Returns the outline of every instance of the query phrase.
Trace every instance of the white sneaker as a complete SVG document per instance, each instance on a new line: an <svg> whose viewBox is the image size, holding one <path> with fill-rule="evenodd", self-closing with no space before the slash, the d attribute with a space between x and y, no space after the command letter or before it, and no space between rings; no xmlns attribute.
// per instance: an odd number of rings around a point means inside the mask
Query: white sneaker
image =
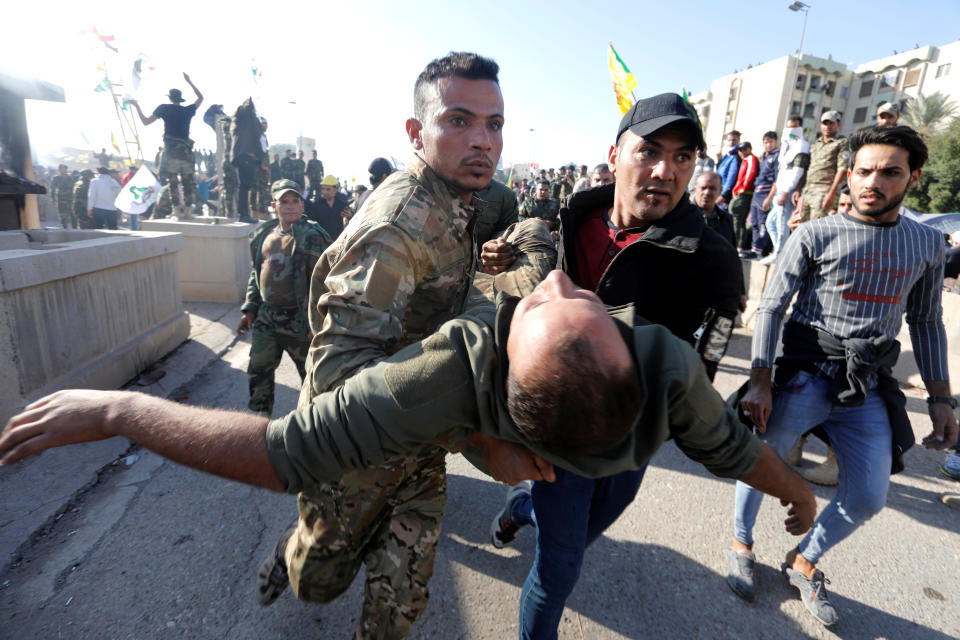
<svg viewBox="0 0 960 640"><path fill-rule="evenodd" d="M758 264L767 265L773 264L777 259L777 255L772 253L767 256L757 261Z"/></svg>

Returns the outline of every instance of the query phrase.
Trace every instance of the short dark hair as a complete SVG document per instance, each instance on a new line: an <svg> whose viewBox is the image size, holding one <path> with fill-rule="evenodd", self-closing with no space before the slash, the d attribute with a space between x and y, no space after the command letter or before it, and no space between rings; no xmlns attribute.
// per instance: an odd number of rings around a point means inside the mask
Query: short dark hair
<svg viewBox="0 0 960 640"><path fill-rule="evenodd" d="M778 136L777 133L771 130L764 133L762 137L763 139L767 139L778 140Z"/></svg>
<svg viewBox="0 0 960 640"><path fill-rule="evenodd" d="M797 115L793 115L787 118L787 122L795 122L800 126L802 126L803 122L803 118Z"/></svg>
<svg viewBox="0 0 960 640"><path fill-rule="evenodd" d="M735 136L740 137L742 135L739 131L734 129L728 132L725 137L728 136L733 135L737 135Z"/></svg>
<svg viewBox="0 0 960 640"><path fill-rule="evenodd" d="M613 371L601 364L591 347L590 340L586 335L569 332L556 340L555 367L539 370L520 381L509 372L507 383L507 409L521 435L530 443L558 453L573 452L590 455L606 451L623 441L633 428L639 415L642 392L639 380L633 366L621 371Z"/></svg>
<svg viewBox="0 0 960 640"><path fill-rule="evenodd" d="M857 152L864 146L874 144L895 146L906 150L909 156L908 163L911 172L921 168L926 162L928 158L928 148L918 133L910 127L902 126L884 127L873 125L859 130L850 137L849 146L851 157L851 168L854 164Z"/></svg>
<svg viewBox="0 0 960 640"><path fill-rule="evenodd" d="M499 84L498 78L499 66L492 59L486 58L470 52L451 52L444 57L435 59L429 63L417 78L414 89L414 116L422 122L426 118L425 107L428 98L426 87L441 78L450 77L457 77L475 80L489 80Z"/></svg>
<svg viewBox="0 0 960 640"><path fill-rule="evenodd" d="M609 171L609 164L607 163L600 163L594 167L591 173L599 171L602 173L605 171Z"/></svg>
<svg viewBox="0 0 960 640"><path fill-rule="evenodd" d="M845 195L849 196L851 195L849 185L845 182L838 190L838 195Z"/></svg>
<svg viewBox="0 0 960 640"><path fill-rule="evenodd" d="M550 182L548 180L544 179L538 179L536 182L537 185L545 185L550 186Z"/></svg>

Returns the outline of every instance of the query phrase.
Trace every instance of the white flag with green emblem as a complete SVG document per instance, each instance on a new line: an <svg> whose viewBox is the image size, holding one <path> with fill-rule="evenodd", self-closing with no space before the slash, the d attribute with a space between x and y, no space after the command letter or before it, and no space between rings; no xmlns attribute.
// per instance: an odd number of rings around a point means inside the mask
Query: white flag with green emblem
<svg viewBox="0 0 960 640"><path fill-rule="evenodd" d="M140 168L122 189L115 201L115 206L120 210L129 214L142 214L155 202L162 186L154 174L145 166L141 166Z"/></svg>

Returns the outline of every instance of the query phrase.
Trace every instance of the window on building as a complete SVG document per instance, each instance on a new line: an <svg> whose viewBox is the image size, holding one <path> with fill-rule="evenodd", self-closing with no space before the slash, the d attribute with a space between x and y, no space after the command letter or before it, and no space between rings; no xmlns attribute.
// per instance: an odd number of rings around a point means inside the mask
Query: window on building
<svg viewBox="0 0 960 640"><path fill-rule="evenodd" d="M806 103L803 114L806 117L812 117L816 108L816 104L814 102Z"/></svg>
<svg viewBox="0 0 960 640"><path fill-rule="evenodd" d="M919 83L921 72L921 68L912 69L907 71L904 77L903 88L917 86Z"/></svg>
<svg viewBox="0 0 960 640"><path fill-rule="evenodd" d="M736 99L737 95L737 88L735 87L731 87L729 95L729 100L732 101Z"/></svg>
<svg viewBox="0 0 960 640"><path fill-rule="evenodd" d="M879 78L880 82L879 87L880 90L888 88L895 88L899 77L899 70L893 70L880 75Z"/></svg>
<svg viewBox="0 0 960 640"><path fill-rule="evenodd" d="M806 74L798 74L795 85L795 88L803 90L806 85Z"/></svg>
<svg viewBox="0 0 960 640"><path fill-rule="evenodd" d="M853 121L855 125L856 124L863 123L866 119L868 108L866 107L860 107L855 110Z"/></svg>
<svg viewBox="0 0 960 640"><path fill-rule="evenodd" d="M936 78L940 78L949 74L951 67L951 63L946 63L938 66L936 72Z"/></svg>
<svg viewBox="0 0 960 640"><path fill-rule="evenodd" d="M810 79L810 84L809 86L810 90L818 90L821 86L821 76L817 75L812 75Z"/></svg>
<svg viewBox="0 0 960 640"><path fill-rule="evenodd" d="M841 90L841 98L845 100L849 98L850 94L850 86L844 86Z"/></svg>
<svg viewBox="0 0 960 640"><path fill-rule="evenodd" d="M875 81L873 78L862 80L860 87L859 94L859 98L868 97L872 95L874 85Z"/></svg>
<svg viewBox="0 0 960 640"><path fill-rule="evenodd" d="M791 104L791 112L790 110L791 115L799 115L801 112L801 103L798 101L793 101Z"/></svg>
<svg viewBox="0 0 960 640"><path fill-rule="evenodd" d="M831 80L826 82L824 89L824 93L828 96L832 96L835 91L836 85L835 81Z"/></svg>

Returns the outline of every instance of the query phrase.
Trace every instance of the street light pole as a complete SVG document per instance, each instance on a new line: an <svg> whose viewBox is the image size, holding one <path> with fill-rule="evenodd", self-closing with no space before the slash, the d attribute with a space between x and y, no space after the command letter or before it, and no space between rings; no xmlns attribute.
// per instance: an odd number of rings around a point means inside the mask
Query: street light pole
<svg viewBox="0 0 960 640"><path fill-rule="evenodd" d="M802 49L808 13L811 6L799 1L796 1L786 7L793 12L803 12L804 17L799 47L796 52L795 61L793 72L788 79L788 85L789 89L783 124L786 125L787 120L790 116L790 109L792 102L793 94L796 87L796 76L799 70L799 58L802 53Z"/></svg>
<svg viewBox="0 0 960 640"><path fill-rule="evenodd" d="M296 109L297 105L297 101L288 101L288 104L294 105L297 112L298 129L297 148L298 152L302 151L302 124L300 120L299 113L299 109Z"/></svg>

